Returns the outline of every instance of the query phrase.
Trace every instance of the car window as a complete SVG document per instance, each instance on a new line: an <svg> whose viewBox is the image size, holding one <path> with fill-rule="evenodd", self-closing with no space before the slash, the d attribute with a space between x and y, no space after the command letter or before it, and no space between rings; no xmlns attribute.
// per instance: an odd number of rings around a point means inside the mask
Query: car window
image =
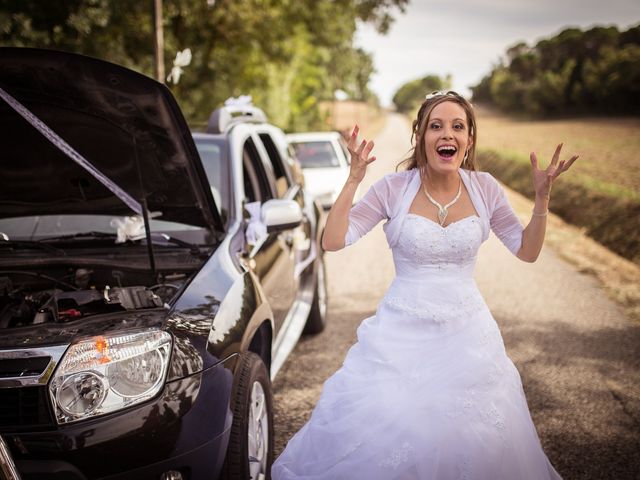
<svg viewBox="0 0 640 480"><path fill-rule="evenodd" d="M283 198L290 187L290 182L285 169L282 158L271 136L267 133L260 133L259 137L268 155L274 172L276 188L276 193L278 198Z"/></svg>
<svg viewBox="0 0 640 480"><path fill-rule="evenodd" d="M245 143L243 149L243 167L245 194L248 202L257 201L266 202L267 200L275 198L275 187L273 177L265 169L256 147L250 137Z"/></svg>
<svg viewBox="0 0 640 480"><path fill-rule="evenodd" d="M197 137L194 138L211 190L216 205L224 223L226 223L230 206L228 178L226 174L226 143L221 139L213 139Z"/></svg>
<svg viewBox="0 0 640 480"><path fill-rule="evenodd" d="M333 146L330 141L311 141L307 142L292 142L292 145L299 160L303 168L315 168L338 167L340 163Z"/></svg>

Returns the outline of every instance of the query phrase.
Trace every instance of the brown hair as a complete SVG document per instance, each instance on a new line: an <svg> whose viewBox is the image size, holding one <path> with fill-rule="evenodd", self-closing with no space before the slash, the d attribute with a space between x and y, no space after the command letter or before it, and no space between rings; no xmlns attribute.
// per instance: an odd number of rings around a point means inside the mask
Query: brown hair
<svg viewBox="0 0 640 480"><path fill-rule="evenodd" d="M409 156L397 165L396 170L403 164L407 164L407 170L418 168L422 177L426 176L427 159L423 140L428 123L429 118L433 109L438 105L444 102L449 101L459 104L464 110L466 114L470 137L474 140L468 150L467 158L463 162L461 166L462 168L473 171L478 171L479 167L476 158L475 151L477 140L477 127L475 115L473 108L469 101L454 91L448 91L446 92L435 92L429 94L418 110L417 118L413 121L412 128L412 148Z"/></svg>

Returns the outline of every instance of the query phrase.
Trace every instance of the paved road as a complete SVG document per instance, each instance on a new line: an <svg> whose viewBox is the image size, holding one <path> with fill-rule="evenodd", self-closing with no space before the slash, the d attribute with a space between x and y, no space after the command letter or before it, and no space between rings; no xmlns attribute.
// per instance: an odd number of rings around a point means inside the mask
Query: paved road
<svg viewBox="0 0 640 480"><path fill-rule="evenodd" d="M527 264L513 257L492 234L481 248L476 269L476 280L502 331L508 353L520 371L531 412L544 448L553 464L565 479L621 480L640 479L640 325L631 322L602 292L593 278L579 273L546 247L535 264ZM288 439L308 418L320 394L323 382L340 367L347 350L355 340L355 331L361 321L375 312L377 302L382 297L394 274L390 251L387 247L382 230L380 225L354 246L326 255L329 284L329 324L325 332L317 336L303 338L283 367L275 381L275 397L276 455L282 450ZM376 140L377 161L371 166L364 183L365 188L386 173L393 171L396 164L408 150L409 125L400 115L391 115L384 129Z"/></svg>

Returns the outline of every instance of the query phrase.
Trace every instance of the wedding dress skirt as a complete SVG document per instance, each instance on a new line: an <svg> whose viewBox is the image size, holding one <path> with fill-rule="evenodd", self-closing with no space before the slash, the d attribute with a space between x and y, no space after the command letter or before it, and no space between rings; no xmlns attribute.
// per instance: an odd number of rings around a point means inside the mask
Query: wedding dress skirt
<svg viewBox="0 0 640 480"><path fill-rule="evenodd" d="M543 452L529 412L518 371L506 354L500 332L473 279L473 271L482 236L478 216L470 216L444 227L420 215L407 214L400 239L393 251L396 276L373 316L363 320L357 331L357 343L350 348L341 368L326 381L319 401L308 423L290 439L285 450L272 466L273 480L303 479L314 480L364 479L369 480L414 479L427 480L539 480L560 478Z"/></svg>

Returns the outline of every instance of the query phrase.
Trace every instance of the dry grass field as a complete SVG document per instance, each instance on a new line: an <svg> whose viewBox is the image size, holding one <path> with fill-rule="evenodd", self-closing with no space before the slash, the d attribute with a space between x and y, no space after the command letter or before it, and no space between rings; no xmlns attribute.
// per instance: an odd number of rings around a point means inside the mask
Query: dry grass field
<svg viewBox="0 0 640 480"><path fill-rule="evenodd" d="M572 175L579 178L581 182L596 190L623 198L640 199L640 118L589 118L558 120L519 120L493 112L485 108L480 107L476 109L479 130L478 147L484 149L491 149L512 158L529 163L529 152L535 151L541 165L546 166L550 160L557 143L564 142L563 157L569 158L574 152L581 155L572 169Z"/></svg>

